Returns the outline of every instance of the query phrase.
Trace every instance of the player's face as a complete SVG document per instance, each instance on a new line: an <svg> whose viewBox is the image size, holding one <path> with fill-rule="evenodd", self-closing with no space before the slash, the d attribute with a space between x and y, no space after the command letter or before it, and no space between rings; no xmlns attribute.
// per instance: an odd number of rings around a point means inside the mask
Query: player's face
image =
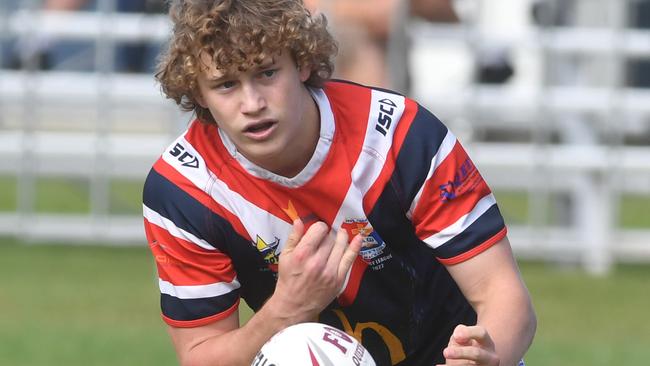
<svg viewBox="0 0 650 366"><path fill-rule="evenodd" d="M278 56L267 59L258 66L242 72L227 73L213 66L201 73L198 79L200 95L197 99L202 106L210 111L220 129L227 134L242 155L254 163L273 172L290 177L298 173L309 159L317 142L319 127L317 109L309 92L303 83L309 76L309 70L299 69L287 51Z"/></svg>

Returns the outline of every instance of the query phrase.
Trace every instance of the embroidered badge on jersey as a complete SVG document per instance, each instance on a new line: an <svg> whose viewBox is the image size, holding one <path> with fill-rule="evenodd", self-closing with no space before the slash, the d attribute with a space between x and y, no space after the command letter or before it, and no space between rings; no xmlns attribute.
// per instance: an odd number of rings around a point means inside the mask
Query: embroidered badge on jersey
<svg viewBox="0 0 650 366"><path fill-rule="evenodd" d="M360 219L345 219L341 226L347 231L349 237L352 238L358 234L362 235L363 239L362 247L360 253L364 261L368 263L373 270L379 270L383 268L386 261L392 258L392 254L386 252L386 244L376 231L372 228L367 219L364 218Z"/></svg>

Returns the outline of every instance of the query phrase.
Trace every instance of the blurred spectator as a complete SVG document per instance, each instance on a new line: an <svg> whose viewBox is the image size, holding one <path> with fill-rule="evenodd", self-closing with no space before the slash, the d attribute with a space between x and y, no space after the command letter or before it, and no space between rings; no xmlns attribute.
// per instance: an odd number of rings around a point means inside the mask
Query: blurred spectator
<svg viewBox="0 0 650 366"><path fill-rule="evenodd" d="M408 92L410 81L408 70L409 39L406 34L405 23L408 19L417 18L431 22L454 23L458 22L459 18L453 6L453 0L305 0L306 5L313 11L325 13L333 24L333 30L339 42L340 49L334 77L351 80L364 84L394 89L404 93ZM477 74L477 81L487 83L502 83L514 73L508 56L504 49L481 50L482 55L478 57ZM394 48L389 52L389 45Z"/></svg>
<svg viewBox="0 0 650 366"><path fill-rule="evenodd" d="M93 47L92 42L60 42L45 36L29 36L16 40L9 52L8 67L17 69L29 67L42 70L57 69L91 69L95 66L92 59ZM115 51L114 71L123 72L152 72L155 58L159 50L157 45L145 42L117 44ZM126 13L165 13L165 0L115 0L115 11ZM44 0L40 10L49 11L64 11L97 10L97 0Z"/></svg>
<svg viewBox="0 0 650 366"><path fill-rule="evenodd" d="M363 84L400 89L396 81L391 82L388 70L388 45L392 32L399 32L407 15L416 16L433 21L454 22L458 20L449 0L305 0L306 5L313 11L326 13L333 24L333 30L339 43L340 49L335 71L335 77L352 80ZM404 52L399 52L404 59L400 66L406 70L407 47L404 47ZM402 37L404 42L408 41L406 37Z"/></svg>

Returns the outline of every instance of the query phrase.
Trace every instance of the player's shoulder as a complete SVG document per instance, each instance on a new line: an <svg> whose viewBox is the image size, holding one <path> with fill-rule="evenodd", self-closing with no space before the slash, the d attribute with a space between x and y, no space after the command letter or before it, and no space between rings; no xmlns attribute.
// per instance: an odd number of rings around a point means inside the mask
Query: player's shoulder
<svg viewBox="0 0 650 366"><path fill-rule="evenodd" d="M414 120L436 120L435 116L415 100L398 92L388 89L363 85L345 80L338 80L334 79L326 83L324 90L338 118L348 123L358 119L360 123L367 122L369 129L377 132L384 138L391 137L398 125L402 125L402 129L409 130Z"/></svg>
<svg viewBox="0 0 650 366"><path fill-rule="evenodd" d="M183 131L163 149L160 156L155 161L150 171L149 176L161 175L171 182L178 185L190 182L194 184L201 184L210 179L207 167L208 163L212 163L205 156L217 156L217 154L210 154L204 150L212 145L205 142L214 138L217 133L215 128L209 125L202 123L198 120L194 120L188 124L187 128ZM150 179L146 180L145 185L150 184Z"/></svg>
<svg viewBox="0 0 650 366"><path fill-rule="evenodd" d="M357 83L352 81L340 79L332 79L325 82L324 89L327 94L336 96L341 94L347 96L352 94L363 95L370 95L373 91L383 93L404 97L405 96L396 91L380 87L365 85Z"/></svg>
<svg viewBox="0 0 650 366"><path fill-rule="evenodd" d="M333 106L341 108L347 111L355 110L356 111L364 109L368 111L386 109L400 105L412 113L422 109L421 105L411 98L393 90L379 87L364 85L347 80L334 79L327 81L323 89L328 98Z"/></svg>

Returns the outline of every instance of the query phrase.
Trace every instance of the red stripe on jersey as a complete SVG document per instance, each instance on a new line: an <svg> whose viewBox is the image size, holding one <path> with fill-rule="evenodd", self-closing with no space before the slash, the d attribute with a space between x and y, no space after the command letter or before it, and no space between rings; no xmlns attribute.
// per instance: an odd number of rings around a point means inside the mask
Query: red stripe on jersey
<svg viewBox="0 0 650 366"><path fill-rule="evenodd" d="M188 321L181 321L172 319L168 317L163 314L162 317L163 321L172 326L182 328L189 328L201 326L205 325L210 324L219 320L226 318L238 310L240 300L238 299L236 303L227 310L209 317Z"/></svg>
<svg viewBox="0 0 650 366"><path fill-rule="evenodd" d="M218 203L208 194L193 184L193 183L162 159L160 159L154 164L153 168L160 174L176 184L181 189L213 212L230 222L236 232L241 236L249 240L251 240L246 230L238 217L233 214Z"/></svg>
<svg viewBox="0 0 650 366"><path fill-rule="evenodd" d="M310 345L309 347L309 344L307 345L310 357L312 364L312 366L320 366L319 362L318 361L312 351Z"/></svg>
<svg viewBox="0 0 650 366"><path fill-rule="evenodd" d="M342 306L349 306L353 303L356 298L361 282L361 280L365 271L369 264L363 260L361 256L357 256L351 267L351 272L345 290L339 295L338 299L338 303Z"/></svg>
<svg viewBox="0 0 650 366"><path fill-rule="evenodd" d="M393 174L397 157L417 112L418 107L416 103L409 99L405 99L405 109L401 119L398 124L395 131L391 148L386 158L386 161L378 177L368 191L363 200L363 207L365 212L369 212L375 204Z"/></svg>
<svg viewBox="0 0 650 366"><path fill-rule="evenodd" d="M296 189L275 185L274 190L282 192L286 199L292 201L299 216L306 217L313 215L330 225L334 220L351 185L351 174L331 174L331 172L350 172L354 163L341 157L349 156L351 150L357 150L351 153L356 153L357 158L362 145L362 137L353 142L346 139L342 134L336 133L328 154L322 166L313 178L303 186ZM285 208L287 203L283 202Z"/></svg>
<svg viewBox="0 0 650 366"><path fill-rule="evenodd" d="M437 258L439 262L445 265L452 265L460 263L465 261L483 252L497 243L506 236L507 232L507 228L505 227L493 236L481 244L477 246L466 252L454 257L450 258Z"/></svg>
<svg viewBox="0 0 650 366"><path fill-rule="evenodd" d="M273 184L276 189L285 193L294 203L298 202L296 209L301 216L313 214L330 225L334 220L349 189L352 182L351 172L361 153L367 126L367 123L346 123L346 121L366 121L370 111L357 106L370 103L371 95L370 90L349 84L331 82L326 85L332 108L335 125L335 133L327 155L322 165L312 179L301 187L293 189ZM331 172L347 172L347 174L331 174Z"/></svg>
<svg viewBox="0 0 650 366"><path fill-rule="evenodd" d="M158 269L159 278L178 286L204 285L219 282L232 282L236 275L230 257L219 251L213 251L202 248L191 242L173 236L167 230L145 220L145 229L147 238Z"/></svg>
<svg viewBox="0 0 650 366"><path fill-rule="evenodd" d="M491 193L490 189L460 144L456 143L450 153L438 167L431 178L424 183L422 193L413 213L412 220L416 229L416 235L423 240L428 237L439 232L454 223L473 209L479 200Z"/></svg>

